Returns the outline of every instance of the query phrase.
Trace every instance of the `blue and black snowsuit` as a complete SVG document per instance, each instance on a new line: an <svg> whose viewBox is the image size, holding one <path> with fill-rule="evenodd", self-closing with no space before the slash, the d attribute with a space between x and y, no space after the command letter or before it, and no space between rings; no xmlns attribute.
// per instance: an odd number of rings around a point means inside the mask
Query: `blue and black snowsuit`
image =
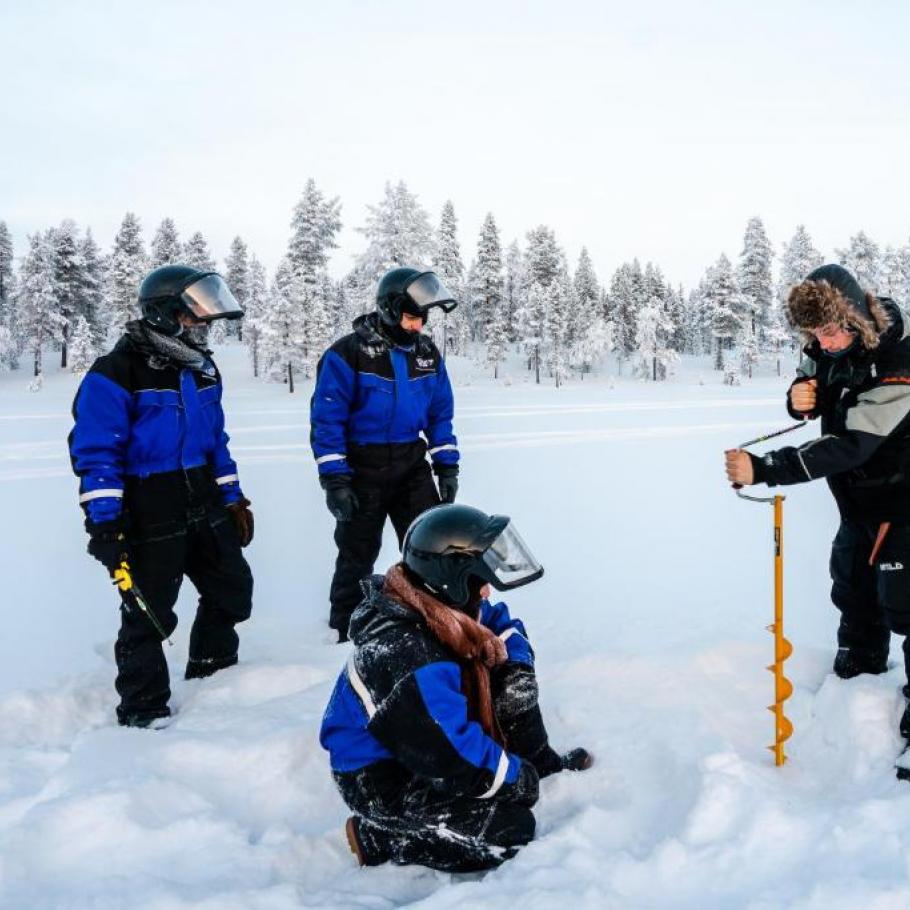
<svg viewBox="0 0 910 910"><path fill-rule="evenodd" d="M366 597L351 618L350 631L355 649L336 684L323 718L320 740L329 753L333 776L346 803L359 817L359 832L369 865L389 860L401 864L419 864L449 871L473 871L497 866L533 838L535 825L531 807L537 800L537 776L559 769L548 765L554 757L539 710L533 653L521 621L511 617L505 604L481 601L479 621L505 641L509 661L491 672L494 711L508 747L503 748L472 718L461 685L461 666L457 656L430 633L421 615L382 593L383 576L373 576L365 585Z"/></svg>
<svg viewBox="0 0 910 910"><path fill-rule="evenodd" d="M452 426L454 404L451 386L441 354L428 336L418 335L410 348L397 345L383 332L377 314L369 314L354 321L354 331L333 344L319 362L315 389L311 400L311 445L321 478L337 474L350 474L360 507L351 521L337 523L335 533L338 555L330 592L330 626L345 633L351 614L362 596L360 581L370 575L380 550L385 519L390 517L401 544L405 530L419 514L440 502L425 455L429 453L436 471L458 465L459 454Z"/></svg>
<svg viewBox="0 0 910 910"><path fill-rule="evenodd" d="M73 406L74 426L68 440L73 468L80 479L80 498L89 531L121 523L128 537L134 581L169 635L177 625L174 605L185 574L199 591L199 605L190 636L187 676L199 675L237 662L238 638L233 625L250 617L253 579L226 506L242 498L237 469L228 449L219 372L209 359L200 371L162 360L127 334L110 353L97 359L80 384ZM169 677L160 637L143 614L123 608L120 632L115 647L120 720L134 722L168 715Z"/></svg>

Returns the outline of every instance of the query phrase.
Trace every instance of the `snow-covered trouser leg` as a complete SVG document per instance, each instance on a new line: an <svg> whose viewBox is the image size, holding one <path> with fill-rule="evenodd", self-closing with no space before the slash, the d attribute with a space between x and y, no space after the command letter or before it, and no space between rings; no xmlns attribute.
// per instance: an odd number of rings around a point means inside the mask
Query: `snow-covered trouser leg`
<svg viewBox="0 0 910 910"><path fill-rule="evenodd" d="M224 506L211 507L206 515L190 525L190 543L187 554L185 571L200 595L196 616L190 633L187 678L205 676L237 662L239 641L235 625L248 619L251 613L253 582L252 574L241 549L235 526Z"/></svg>
<svg viewBox="0 0 910 910"><path fill-rule="evenodd" d="M518 849L533 839L535 828L534 814L526 807L493 799L487 800L448 795L423 782L393 786L393 781L400 779L396 771L385 773L383 762L355 772L334 773L335 780L347 804L359 817L359 837L370 865L389 860L400 865L415 864L450 872L471 872L494 868L517 853Z"/></svg>
<svg viewBox="0 0 910 910"><path fill-rule="evenodd" d="M546 776L562 769L560 757L549 745L548 736L539 706L539 691L534 668L525 664L508 662L493 672L491 679L496 716L507 743L508 750L533 763L540 776Z"/></svg>
<svg viewBox="0 0 910 910"><path fill-rule="evenodd" d="M118 671L115 685L121 699L117 712L120 723L134 723L167 716L170 693L168 669L163 652L161 638L147 617L137 609L121 607L121 627L115 646L115 655ZM187 542L187 531L172 526L169 536L158 535L158 539L133 544L131 566L135 582L168 635L176 628L177 618L173 611L183 577Z"/></svg>
<svg viewBox="0 0 910 910"><path fill-rule="evenodd" d="M889 646L889 634L876 577L877 570L867 564L874 544L876 528L863 523L843 520L833 542L830 563L832 583L832 601L842 614L837 638L839 647L849 649L861 661L873 665L878 661L886 660Z"/></svg>

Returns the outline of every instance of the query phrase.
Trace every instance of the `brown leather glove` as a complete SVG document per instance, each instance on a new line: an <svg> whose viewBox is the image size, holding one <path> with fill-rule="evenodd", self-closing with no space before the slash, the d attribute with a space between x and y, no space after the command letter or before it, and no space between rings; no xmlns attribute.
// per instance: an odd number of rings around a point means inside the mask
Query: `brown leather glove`
<svg viewBox="0 0 910 910"><path fill-rule="evenodd" d="M247 547L253 539L254 533L254 517L249 508L251 502L244 497L226 506L235 525L241 548Z"/></svg>

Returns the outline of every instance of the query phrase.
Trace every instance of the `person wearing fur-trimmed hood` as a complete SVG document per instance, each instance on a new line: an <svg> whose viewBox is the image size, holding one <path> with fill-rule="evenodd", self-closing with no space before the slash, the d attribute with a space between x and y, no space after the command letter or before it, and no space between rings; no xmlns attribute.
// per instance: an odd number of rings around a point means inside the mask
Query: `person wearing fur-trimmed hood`
<svg viewBox="0 0 910 910"><path fill-rule="evenodd" d="M737 449L726 452L728 479L738 484L788 485L826 478L838 506L841 520L831 553L832 600L841 613L834 672L842 678L886 671L891 633L910 636L910 318L893 300L865 291L845 268L832 264L820 267L790 291L787 306L789 322L805 339L804 356L787 396L788 412L797 419L821 419L821 436L800 446L783 448L758 456ZM910 706L899 723L902 736L910 739ZM904 637L904 661L910 676L910 638ZM910 698L910 685L903 690Z"/></svg>

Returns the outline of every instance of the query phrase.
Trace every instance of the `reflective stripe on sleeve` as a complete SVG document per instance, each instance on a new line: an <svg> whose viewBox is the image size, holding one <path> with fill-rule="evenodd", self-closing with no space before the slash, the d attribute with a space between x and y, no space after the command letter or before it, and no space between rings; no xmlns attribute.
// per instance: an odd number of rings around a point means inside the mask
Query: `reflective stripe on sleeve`
<svg viewBox="0 0 910 910"><path fill-rule="evenodd" d="M457 446L454 444L445 444L429 449L429 453L431 456L441 451L448 450L453 450L457 451Z"/></svg>
<svg viewBox="0 0 910 910"><path fill-rule="evenodd" d="M507 752L503 749L499 760L493 782L490 788L478 797L480 799L487 799L493 797L503 785L509 766L509 760Z"/></svg>
<svg viewBox="0 0 910 910"><path fill-rule="evenodd" d="M123 498L123 489L98 489L81 494L78 502L83 503L102 498Z"/></svg>
<svg viewBox="0 0 910 910"><path fill-rule="evenodd" d="M216 479L216 484L221 485L233 482L239 482L239 476L236 474L232 474L228 475L225 475Z"/></svg>
<svg viewBox="0 0 910 910"><path fill-rule="evenodd" d="M346 460L346 454L329 454L316 458L316 464L319 465L329 462L335 461Z"/></svg>
<svg viewBox="0 0 910 910"><path fill-rule="evenodd" d="M376 713L376 708L371 696L363 681L356 670L353 653L347 663L346 669L347 675L352 687L360 699L369 718L372 718Z"/></svg>

